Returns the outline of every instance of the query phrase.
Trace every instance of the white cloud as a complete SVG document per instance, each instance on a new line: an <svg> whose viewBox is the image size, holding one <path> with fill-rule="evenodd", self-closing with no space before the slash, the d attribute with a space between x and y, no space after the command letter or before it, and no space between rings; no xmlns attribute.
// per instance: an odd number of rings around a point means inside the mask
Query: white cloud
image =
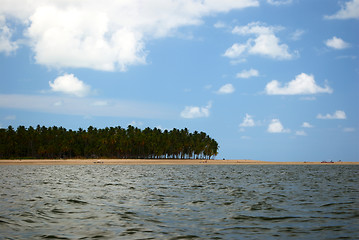
<svg viewBox="0 0 359 240"><path fill-rule="evenodd" d="M281 123L279 119L272 119L269 125L268 126L267 132L268 131L270 133L289 133L290 131L289 129L285 129Z"/></svg>
<svg viewBox="0 0 359 240"><path fill-rule="evenodd" d="M252 22L247 25L243 26L236 26L232 31L233 34L244 35L253 35L255 36L254 40L253 38L248 39L245 44L234 43L223 55L230 58L235 58L244 57L245 54L254 55L259 55L269 57L275 59L281 60L285 60L292 59L295 54L290 54L288 45L280 43L280 39L274 34L284 28L277 26L266 26L265 24L258 22Z"/></svg>
<svg viewBox="0 0 359 240"><path fill-rule="evenodd" d="M243 122L238 126L243 127L254 127L255 125L255 123L252 116L246 113L246 115L243 120Z"/></svg>
<svg viewBox="0 0 359 240"><path fill-rule="evenodd" d="M258 70L251 68L253 69L245 70L241 71L243 72L237 73L236 77L239 78L246 78L255 77L259 76L259 74Z"/></svg>
<svg viewBox="0 0 359 240"><path fill-rule="evenodd" d="M248 46L247 44L239 44L235 43L230 48L229 47L223 55L230 58L237 58L241 56L243 52L244 53L247 50Z"/></svg>
<svg viewBox="0 0 359 240"><path fill-rule="evenodd" d="M123 26L115 26L115 22L111 23L108 15L89 7L76 7L69 9L63 9L56 6L38 7L30 19L32 24L27 31L27 35L31 39L36 61L37 63L54 67L64 67L87 68L110 71L118 68L122 71L125 71L128 65L141 64L145 63L146 54L144 51L144 46L141 33L135 30L129 29ZM113 18L112 21L117 21Z"/></svg>
<svg viewBox="0 0 359 240"><path fill-rule="evenodd" d="M344 49L350 47L350 44L346 42L340 38L337 38L335 35L333 38L329 39L325 42L326 46L332 48L339 50Z"/></svg>
<svg viewBox="0 0 359 240"><path fill-rule="evenodd" d="M235 90L235 89L232 84L226 84L222 86L222 88L221 86L217 92L219 94L230 94L234 92Z"/></svg>
<svg viewBox="0 0 359 240"><path fill-rule="evenodd" d="M283 28L279 26L267 26L263 23L259 22L252 22L244 26L236 26L232 31L233 34L244 35L258 35L256 36L264 35L268 35L275 34L273 33L282 30Z"/></svg>
<svg viewBox="0 0 359 240"><path fill-rule="evenodd" d="M287 5L292 3L292 0L267 0L267 4L268 2L269 4L277 6L282 5Z"/></svg>
<svg viewBox="0 0 359 240"><path fill-rule="evenodd" d="M89 94L90 90L90 87L83 82L77 78L72 74L64 74L63 76L57 77L52 83L50 80L49 84L51 88L52 91L57 92L61 92L67 94L74 95L79 97L83 97Z"/></svg>
<svg viewBox="0 0 359 240"><path fill-rule="evenodd" d="M346 3L342 5L340 10L336 13L334 15L326 16L323 18L328 19L349 19L353 18L355 19L359 19L359 0L350 0L352 1L347 1Z"/></svg>
<svg viewBox="0 0 359 240"><path fill-rule="evenodd" d="M310 123L306 122L303 122L302 127L305 128L313 128L313 127Z"/></svg>
<svg viewBox="0 0 359 240"><path fill-rule="evenodd" d="M210 101L205 107L191 106L186 106L184 110L181 112L180 116L183 118L187 118L191 119L192 118L196 118L209 117L210 113L210 110L212 106L212 104Z"/></svg>
<svg viewBox="0 0 359 240"><path fill-rule="evenodd" d="M296 131L295 135L300 136L307 136L307 133L305 131L301 130L297 131Z"/></svg>
<svg viewBox="0 0 359 240"><path fill-rule="evenodd" d="M262 55L275 59L290 59L293 57L288 51L288 46L285 44L279 44L280 40L273 34L267 34L265 35L261 35L257 37L254 41L254 45L249 49L249 53L251 54L255 54Z"/></svg>
<svg viewBox="0 0 359 240"><path fill-rule="evenodd" d="M118 117L135 118L140 118L163 119L173 118L179 114L170 107L160 103L141 102L133 101L110 99L105 99L81 98L69 96L64 97L60 96L46 96L10 94L0 94L0 108L19 109L34 112L41 112L45 113L69 115L84 116ZM107 105L100 106L93 104L97 102L107 102Z"/></svg>
<svg viewBox="0 0 359 240"><path fill-rule="evenodd" d="M333 91L329 86L321 87L317 85L314 79L314 75L308 75L304 73L300 73L302 74L297 75L295 79L284 85L286 86L281 87L281 85L278 81L274 80L270 82L267 84L265 89L267 94L272 95L292 95L307 94L328 93L332 93Z"/></svg>
<svg viewBox="0 0 359 240"><path fill-rule="evenodd" d="M55 0L51 1L43 0L33 1L13 0L1 2L0 16L4 18L18 19L25 27L24 35L20 37L29 40L37 63L56 68L66 67L87 68L109 71L120 70L125 72L129 65L145 64L147 53L145 44L149 40L175 35L181 27L201 24L204 17L237 9L259 6L259 0L226 0L222 1L210 0L203 1L191 0L185 1L151 0L146 1L138 0L125 1L109 0L105 3L95 0L71 1ZM1 42L9 43L11 30L2 27Z"/></svg>
<svg viewBox="0 0 359 240"><path fill-rule="evenodd" d="M7 55L8 55L13 52L18 48L18 44L15 42L11 41L12 35L12 31L6 24L5 18L4 17L0 15L0 53L3 52Z"/></svg>
<svg viewBox="0 0 359 240"><path fill-rule="evenodd" d="M341 110L337 110L334 114L325 114L327 115L318 114L317 117L319 119L346 119L346 114L345 112Z"/></svg>

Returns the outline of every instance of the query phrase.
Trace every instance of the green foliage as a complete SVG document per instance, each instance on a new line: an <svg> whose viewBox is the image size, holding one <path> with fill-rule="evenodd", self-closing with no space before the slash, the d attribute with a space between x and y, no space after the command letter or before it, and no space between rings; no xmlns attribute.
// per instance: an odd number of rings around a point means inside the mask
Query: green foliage
<svg viewBox="0 0 359 240"><path fill-rule="evenodd" d="M154 158L178 158L185 159L194 158L199 159L210 158L218 154L218 143L203 132L199 132L189 133L187 128L181 130L175 129L169 131L156 128L153 129L149 128L142 130L129 125L127 129L121 128L120 126L101 129L98 129L91 126L86 130L80 128L76 131L54 126L49 128L37 125L36 129L30 126L27 130L24 126L20 126L15 130L11 125L6 129L0 129L0 158L108 158L133 158L137 159Z"/></svg>

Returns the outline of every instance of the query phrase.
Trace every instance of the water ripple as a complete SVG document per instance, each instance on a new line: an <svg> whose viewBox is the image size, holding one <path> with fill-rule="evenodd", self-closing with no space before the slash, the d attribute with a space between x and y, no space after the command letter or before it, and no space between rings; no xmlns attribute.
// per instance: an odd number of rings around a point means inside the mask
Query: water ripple
<svg viewBox="0 0 359 240"><path fill-rule="evenodd" d="M172 165L166 166L152 165L124 166L96 165L92 166L1 166L0 197L0 239L239 239L334 239L338 238L359 239L359 191L358 166L211 166L207 165L189 166Z"/></svg>

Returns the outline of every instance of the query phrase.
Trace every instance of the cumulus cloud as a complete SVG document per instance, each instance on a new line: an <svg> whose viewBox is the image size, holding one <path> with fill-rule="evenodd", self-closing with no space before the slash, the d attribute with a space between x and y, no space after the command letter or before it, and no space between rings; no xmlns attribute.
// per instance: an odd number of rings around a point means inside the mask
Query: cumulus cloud
<svg viewBox="0 0 359 240"><path fill-rule="evenodd" d="M13 34L11 29L6 25L5 17L0 15L0 53L3 52L7 55L8 55L13 52L18 48L18 44L17 43L12 41L11 39Z"/></svg>
<svg viewBox="0 0 359 240"><path fill-rule="evenodd" d="M41 0L33 1L11 0L13 1L2 1L0 12L4 22L6 18L19 19L24 25L25 29L24 34L21 38L26 38L31 45L37 63L56 68L66 67L81 68L89 68L98 70L111 71L117 70L126 71L129 65L145 64L147 54L146 41L175 35L179 28L186 26L200 25L204 17L218 13L227 12L234 9L259 6L259 0L233 0L217 1L209 0L203 1L191 0L185 1L151 0L145 1L139 0L125 1L109 0L105 3L95 0L71 1L62 1L58 0L50 1ZM11 30L1 24L0 44L4 45L8 51L13 51L17 46L10 44Z"/></svg>
<svg viewBox="0 0 359 240"><path fill-rule="evenodd" d="M50 85L52 91L57 92L59 92L67 94L74 95L78 97L83 97L89 94L90 90L90 86L87 85L72 74L63 74L65 75L56 78L53 82L49 81L49 85Z"/></svg>
<svg viewBox="0 0 359 240"><path fill-rule="evenodd" d="M248 50L250 54L267 56L268 57L275 59L283 60L288 59L290 59L294 56L288 52L288 48L290 48L285 44L279 44L280 40L273 34L267 34L265 35L261 35L257 37L254 41L254 45L251 46L249 50Z"/></svg>
<svg viewBox="0 0 359 240"><path fill-rule="evenodd" d="M267 4L268 3L272 5L278 6L283 5L287 5L292 3L292 0L267 0Z"/></svg>
<svg viewBox="0 0 359 240"><path fill-rule="evenodd" d="M235 89L232 84L226 84L222 86L222 88L221 86L217 92L219 94L230 94L234 92L235 90Z"/></svg>
<svg viewBox="0 0 359 240"><path fill-rule="evenodd" d="M180 115L182 118L186 118L190 119L195 118L209 117L210 113L210 110L212 106L212 104L210 101L207 105L207 106L202 107L194 106L186 106L184 110L182 111Z"/></svg>
<svg viewBox="0 0 359 240"><path fill-rule="evenodd" d="M244 70L239 73L237 73L236 77L239 78L246 78L255 77L259 76L259 74L258 70L251 68L253 69L245 70Z"/></svg>
<svg viewBox="0 0 359 240"><path fill-rule="evenodd" d="M289 129L285 129L281 123L279 119L272 119L269 125L268 126L267 131L270 133L289 133L290 131Z"/></svg>
<svg viewBox="0 0 359 240"><path fill-rule="evenodd" d="M252 22L247 25L243 26L236 26L232 31L233 34L244 35L254 35L256 38L249 38L246 43L241 43L243 44L236 43L226 50L226 51L223 55L230 58L236 58L245 57L246 54L253 55L259 55L264 56L275 59L281 60L285 60L292 59L295 54L290 53L288 45L280 43L280 39L274 34L284 28L276 26L266 26L265 24L258 22Z"/></svg>
<svg viewBox="0 0 359 240"><path fill-rule="evenodd" d="M342 5L340 10L336 13L332 15L326 16L323 18L328 19L350 19L354 18L355 19L359 19L359 0L352 0L346 2Z"/></svg>
<svg viewBox="0 0 359 240"><path fill-rule="evenodd" d="M333 91L329 86L321 87L317 85L314 79L314 75L308 75L304 73L300 73L302 74L297 75L295 79L286 84L282 87L280 83L276 80L269 82L266 86L265 90L268 95L290 95L309 94L328 93L332 93Z"/></svg>
<svg viewBox="0 0 359 240"><path fill-rule="evenodd" d="M326 41L325 42L326 46L331 48L339 50L344 49L350 47L350 44L346 42L340 38L337 38L335 35L333 38L329 39Z"/></svg>
<svg viewBox="0 0 359 240"><path fill-rule="evenodd" d="M118 68L122 71L125 71L128 65L141 64L145 63L146 52L145 54L141 33L135 30L129 29L124 26L111 26L109 16L93 9L89 9L86 7L81 7L69 9L63 9L54 6L38 7L30 18L32 23L28 29L27 33L32 42L33 49L35 53L35 58L37 63L50 66L59 67L91 68L93 69L110 71ZM112 27L116 30L111 30Z"/></svg>
<svg viewBox="0 0 359 240"><path fill-rule="evenodd" d="M255 123L252 116L246 113L245 118L244 116L243 122L238 126L243 127L254 127L255 125Z"/></svg>
<svg viewBox="0 0 359 240"><path fill-rule="evenodd" d="M303 122L302 127L305 128L313 128L313 127L310 123L306 122Z"/></svg>
<svg viewBox="0 0 359 240"><path fill-rule="evenodd" d="M331 114L321 115L323 114L318 114L317 117L319 119L346 119L346 114L345 112L341 110L337 110L335 113Z"/></svg>
<svg viewBox="0 0 359 240"><path fill-rule="evenodd" d="M231 58L237 58L243 55L241 54L243 53L247 50L248 46L247 44L241 44L235 43L229 48L228 48L224 54L224 56Z"/></svg>

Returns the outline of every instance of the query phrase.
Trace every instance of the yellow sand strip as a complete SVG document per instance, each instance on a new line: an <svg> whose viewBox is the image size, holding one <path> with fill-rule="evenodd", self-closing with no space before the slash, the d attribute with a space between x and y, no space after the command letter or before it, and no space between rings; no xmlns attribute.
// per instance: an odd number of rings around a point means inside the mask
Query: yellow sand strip
<svg viewBox="0 0 359 240"><path fill-rule="evenodd" d="M128 165L151 165L149 164L158 165L198 165L202 164L213 165L235 165L239 164L246 165L359 165L359 162L336 162L332 163L310 162L276 162L253 160L240 159L238 160L213 160L175 159L33 159L19 160L21 159L9 160L4 159L0 161L0 165L95 165L99 164Z"/></svg>

